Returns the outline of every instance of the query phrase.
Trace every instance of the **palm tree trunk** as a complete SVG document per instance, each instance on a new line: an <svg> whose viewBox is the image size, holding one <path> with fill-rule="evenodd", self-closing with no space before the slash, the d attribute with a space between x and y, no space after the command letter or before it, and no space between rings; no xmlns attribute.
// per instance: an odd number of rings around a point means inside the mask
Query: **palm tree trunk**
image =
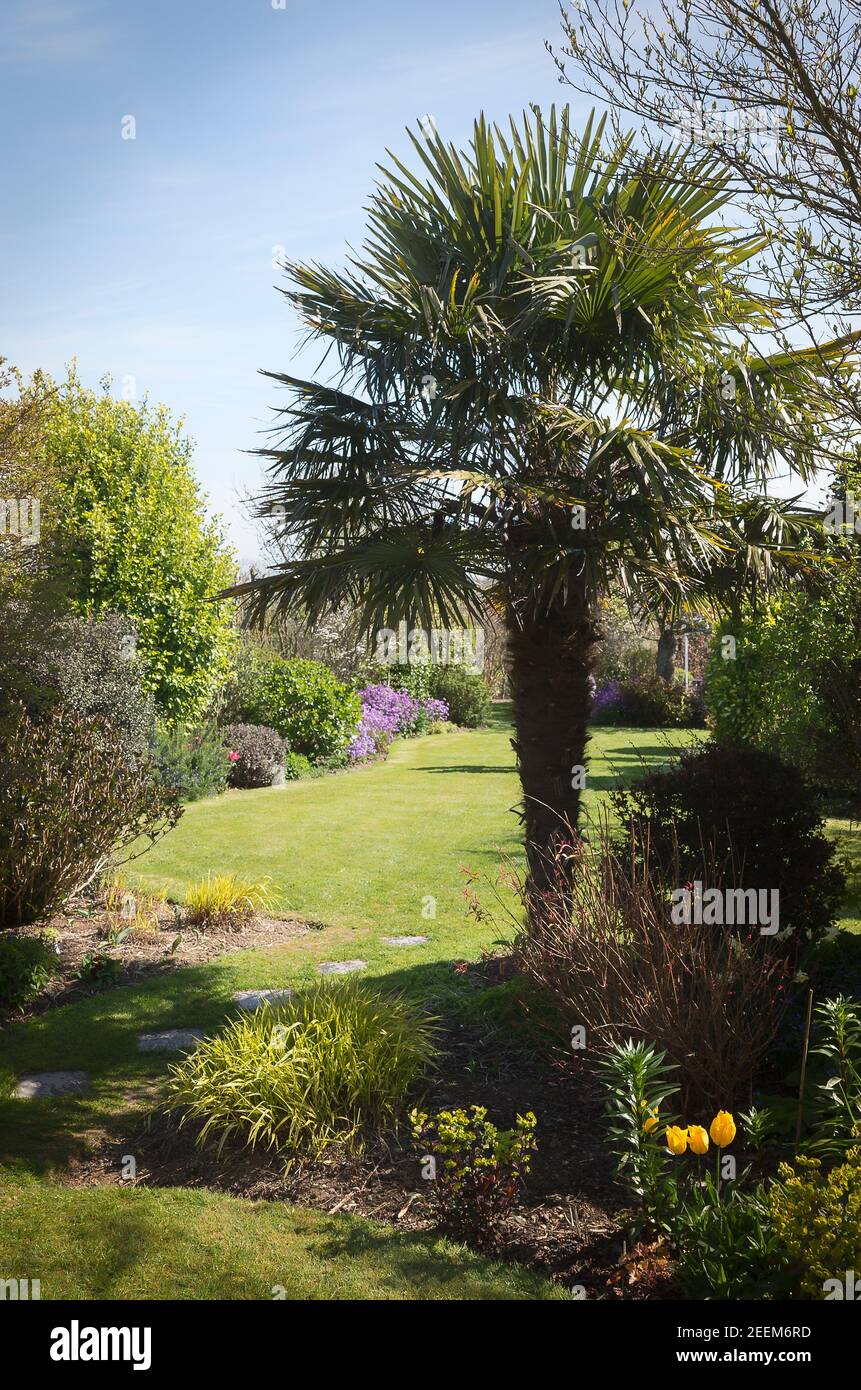
<svg viewBox="0 0 861 1390"><path fill-rule="evenodd" d="M659 636L656 661L656 675L666 683L672 683L674 676L674 662L676 642L675 634L669 628L662 628Z"/></svg>
<svg viewBox="0 0 861 1390"><path fill-rule="evenodd" d="M528 867L527 902L531 931L538 927L549 898L565 892L565 881L560 882L555 852L561 842L571 842L577 830L585 765L592 689L590 680L594 647L601 631L582 590L570 590L565 600L561 596L548 611L523 620L510 604L506 614L510 678L516 735L512 743L517 755L524 800L521 815L524 825Z"/></svg>

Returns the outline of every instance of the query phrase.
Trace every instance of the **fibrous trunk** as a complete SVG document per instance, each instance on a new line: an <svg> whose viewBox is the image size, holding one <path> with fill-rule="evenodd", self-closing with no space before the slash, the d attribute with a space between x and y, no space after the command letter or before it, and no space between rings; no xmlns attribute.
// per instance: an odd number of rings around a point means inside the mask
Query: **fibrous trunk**
<svg viewBox="0 0 861 1390"><path fill-rule="evenodd" d="M517 755L524 799L522 812L528 865L527 904L531 930L539 925L547 898L565 891L558 874L560 845L570 844L576 838L582 793L586 774L586 750L592 694L591 669L595 644L601 633L583 591L571 588L547 610L524 617L513 604L507 610L509 669L516 735L513 745Z"/></svg>

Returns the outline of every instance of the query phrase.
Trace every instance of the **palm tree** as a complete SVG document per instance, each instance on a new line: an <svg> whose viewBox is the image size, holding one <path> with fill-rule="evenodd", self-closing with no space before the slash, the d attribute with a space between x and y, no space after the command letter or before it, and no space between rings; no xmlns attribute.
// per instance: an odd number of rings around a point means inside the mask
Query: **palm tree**
<svg viewBox="0 0 861 1390"><path fill-rule="evenodd" d="M777 457L808 476L816 458L817 359L768 359L737 343L772 326L776 308L750 286L741 269L762 246L715 220L728 199L713 163L691 166L683 150L637 155L629 135L603 150L604 120L574 137L567 110L544 119L537 108L507 135L479 118L466 154L439 138L410 136L422 170L417 175L393 155L369 207L369 233L362 255L341 271L290 263L287 296L313 338L323 338L338 351L339 375L324 384L266 372L291 393L276 426L261 511L279 515L286 557L274 572L240 587L258 618L271 607L315 618L344 602L358 606L366 629L473 620L489 595L504 612L533 904L549 889L548 854L562 829L577 826L590 706L590 672L599 632L596 600L613 584L671 614L704 592L714 563L739 554L752 574L784 543L781 507L756 497Z"/></svg>

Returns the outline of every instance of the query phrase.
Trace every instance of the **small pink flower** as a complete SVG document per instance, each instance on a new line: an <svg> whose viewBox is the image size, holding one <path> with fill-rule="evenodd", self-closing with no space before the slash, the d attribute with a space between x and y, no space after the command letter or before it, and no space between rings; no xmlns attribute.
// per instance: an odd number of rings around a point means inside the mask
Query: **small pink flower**
<svg viewBox="0 0 861 1390"><path fill-rule="evenodd" d="M239 752L235 751L230 751L228 755L231 762L235 763L239 761L240 757Z"/></svg>

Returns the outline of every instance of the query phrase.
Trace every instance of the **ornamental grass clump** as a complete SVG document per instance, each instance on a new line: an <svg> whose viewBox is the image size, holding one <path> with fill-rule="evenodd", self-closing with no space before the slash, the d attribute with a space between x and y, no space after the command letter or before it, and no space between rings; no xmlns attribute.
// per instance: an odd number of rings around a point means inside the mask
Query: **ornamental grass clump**
<svg viewBox="0 0 861 1390"><path fill-rule="evenodd" d="M228 1140L277 1152L288 1164L300 1157L317 1158L336 1144L349 1152L360 1152L368 1136L396 1123L410 1092L437 1056L435 1023L406 998L377 991L360 982L347 980L335 984L323 982L273 1009L268 1006L235 1019L170 1070L168 1108L201 1125L197 1142L217 1137L219 1154Z"/></svg>
<svg viewBox="0 0 861 1390"><path fill-rule="evenodd" d="M215 929L240 930L251 922L258 913L271 908L273 899L267 882L249 881L231 873L212 876L193 885L188 891L185 901L185 916L187 924L204 931Z"/></svg>

